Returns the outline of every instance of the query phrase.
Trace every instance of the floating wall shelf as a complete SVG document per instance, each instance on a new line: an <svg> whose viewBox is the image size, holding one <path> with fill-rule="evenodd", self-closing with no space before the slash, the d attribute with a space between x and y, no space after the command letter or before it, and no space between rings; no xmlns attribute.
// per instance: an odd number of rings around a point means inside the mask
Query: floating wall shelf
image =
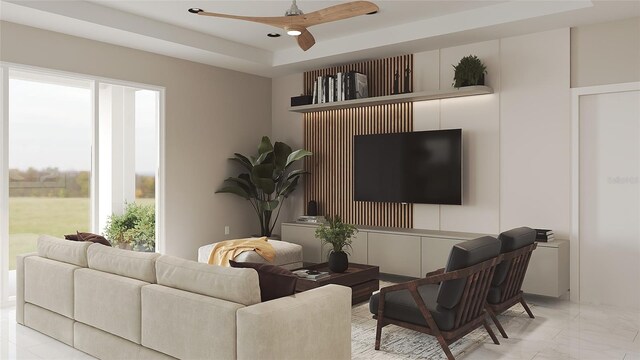
<svg viewBox="0 0 640 360"><path fill-rule="evenodd" d="M334 102L319 104L315 104L290 107L288 111L295 112L304 113L320 111L341 109L388 104L410 102L433 100L462 97L489 94L493 93L493 88L486 86L470 86L457 89L435 90L383 96Z"/></svg>

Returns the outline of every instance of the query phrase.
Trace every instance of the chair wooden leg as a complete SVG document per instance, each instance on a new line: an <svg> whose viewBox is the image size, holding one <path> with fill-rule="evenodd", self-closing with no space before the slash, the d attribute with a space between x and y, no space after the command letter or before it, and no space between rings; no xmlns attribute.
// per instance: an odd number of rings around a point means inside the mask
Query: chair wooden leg
<svg viewBox="0 0 640 360"><path fill-rule="evenodd" d="M492 329L490 327L486 319L483 322L483 324L486 330L489 334L491 338L496 345L500 345L500 344Z"/></svg>
<svg viewBox="0 0 640 360"><path fill-rule="evenodd" d="M523 306L525 310L531 319L535 318L527 304L523 297L522 299L521 297L520 302Z"/></svg>
<svg viewBox="0 0 640 360"><path fill-rule="evenodd" d="M503 327L497 317L495 313L488 307L486 308L487 312L496 326L503 338L508 338L508 337Z"/></svg>
<svg viewBox="0 0 640 360"><path fill-rule="evenodd" d="M447 343L444 338L440 335L441 336L436 336L436 337L442 348L448 360L455 360L454 356L453 356Z"/></svg>
<svg viewBox="0 0 640 360"><path fill-rule="evenodd" d="M377 320L376 334L375 345L375 350L379 350L380 348L381 338L382 324L382 320L380 316L379 316Z"/></svg>

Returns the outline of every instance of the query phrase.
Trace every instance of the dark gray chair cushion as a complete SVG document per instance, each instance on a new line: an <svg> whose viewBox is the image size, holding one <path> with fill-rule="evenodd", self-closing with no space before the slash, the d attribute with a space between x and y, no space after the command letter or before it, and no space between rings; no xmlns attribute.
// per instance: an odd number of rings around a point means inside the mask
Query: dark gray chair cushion
<svg viewBox="0 0 640 360"><path fill-rule="evenodd" d="M501 233L498 238L501 243L501 253L507 253L529 245L535 241L536 235L536 230L526 227L520 227ZM492 282L492 286L499 286L504 282L507 276L511 261L502 261L496 268Z"/></svg>
<svg viewBox="0 0 640 360"><path fill-rule="evenodd" d="M385 300L385 316L394 319L422 326L428 326L418 307L413 298L408 290L392 292L387 294ZM438 285L423 285L417 289L422 297L427 308L433 317L439 329L445 331L453 329L456 312L442 307L437 304L436 300L438 293ZM369 304L370 312L377 315L380 294L376 293L371 298Z"/></svg>
<svg viewBox="0 0 640 360"><path fill-rule="evenodd" d="M486 236L457 244L451 250L447 264L445 268L445 272L449 272L462 269L483 262L499 255L501 244L496 238L490 236ZM441 283L437 299L437 304L447 309L453 309L459 302L464 291L465 284L467 279L448 280Z"/></svg>

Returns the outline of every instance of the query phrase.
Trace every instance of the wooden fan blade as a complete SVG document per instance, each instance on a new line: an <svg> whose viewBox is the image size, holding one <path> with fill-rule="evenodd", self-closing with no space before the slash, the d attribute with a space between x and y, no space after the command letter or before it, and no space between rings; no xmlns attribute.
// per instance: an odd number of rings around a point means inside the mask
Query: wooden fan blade
<svg viewBox="0 0 640 360"><path fill-rule="evenodd" d="M286 17L288 16L276 17L258 17L242 16L227 14L209 12L201 11L196 14L198 15L216 17L223 18L241 20L259 23L268 25L276 27L283 29L287 26L293 23L292 19L298 16L294 16Z"/></svg>
<svg viewBox="0 0 640 360"><path fill-rule="evenodd" d="M299 46L302 50L306 51L310 48L315 44L315 39L311 33L306 29L298 36L297 37L297 42Z"/></svg>
<svg viewBox="0 0 640 360"><path fill-rule="evenodd" d="M358 16L377 12L380 8L375 4L368 1L355 1L347 3L336 5L307 14L301 15L299 20L303 21L298 23L303 26L308 27L319 24L346 19Z"/></svg>

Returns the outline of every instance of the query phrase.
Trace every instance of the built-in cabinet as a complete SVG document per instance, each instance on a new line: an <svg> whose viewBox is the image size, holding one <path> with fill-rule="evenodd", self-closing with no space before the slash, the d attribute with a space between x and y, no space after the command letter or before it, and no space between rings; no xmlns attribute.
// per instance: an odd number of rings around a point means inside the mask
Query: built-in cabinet
<svg viewBox="0 0 640 360"><path fill-rule="evenodd" d="M380 227L359 227L359 231L353 242L350 261L356 263L378 265L381 273L415 277L422 277L428 272L443 268L446 264L450 250L457 243L483 236L484 234L413 229L384 228ZM528 271L522 289L527 293L556 297L565 296L569 290L569 242L565 240L558 240L551 243L539 243L531 258ZM304 262L316 263L326 261L329 247L321 247L321 241L315 238L316 224L284 223L282 227L282 240L302 245Z"/></svg>

